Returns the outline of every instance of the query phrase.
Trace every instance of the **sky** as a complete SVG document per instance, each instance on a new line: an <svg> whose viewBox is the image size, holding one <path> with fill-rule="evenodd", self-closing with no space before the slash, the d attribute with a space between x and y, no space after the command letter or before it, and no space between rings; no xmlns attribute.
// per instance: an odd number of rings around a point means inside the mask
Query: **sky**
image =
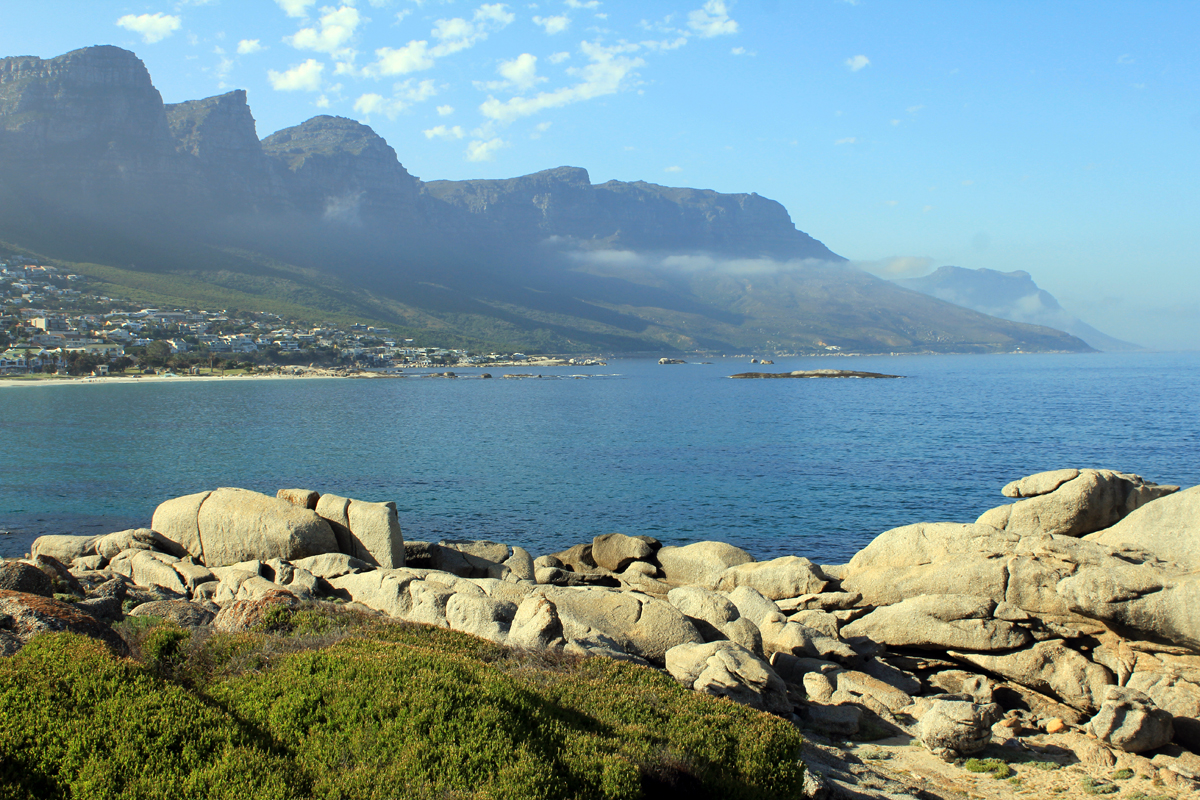
<svg viewBox="0 0 1200 800"><path fill-rule="evenodd" d="M1110 335L1160 349L1200 350L1200 2L995 2L866 0L551 0L505 3L429 0L203 0L123 2L108 0L0 0L0 54L49 57L92 44L114 44L138 53L168 104L246 88L261 138L321 113L351 117L369 125L387 140L409 172L425 180L510 177L564 165L587 168L594 183L615 179L764 195L784 204L797 227L876 274L913 278L943 265L1027 271L1069 311Z"/></svg>

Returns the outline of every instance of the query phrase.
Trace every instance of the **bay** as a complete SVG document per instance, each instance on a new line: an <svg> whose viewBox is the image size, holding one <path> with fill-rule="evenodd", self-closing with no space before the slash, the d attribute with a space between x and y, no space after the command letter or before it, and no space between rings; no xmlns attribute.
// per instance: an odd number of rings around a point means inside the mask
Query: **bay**
<svg viewBox="0 0 1200 800"><path fill-rule="evenodd" d="M727 380L728 375L753 369L746 359L716 358L713 363L662 366L649 359L615 359L606 367L489 370L494 380L429 378L237 380L141 384L0 387L0 556L22 555L37 534L101 532L148 524L155 505L170 497L226 485L273 493L280 487L303 487L370 500L395 500L406 539L488 538L548 553L611 531L654 536L671 545L713 538L735 544L762 558L798 553L821 563L842 563L884 529L920 521L972 521L985 510L1006 501L998 492L1006 482L1040 470L1095 466L1137 473L1154 482L1200 484L1200 354L1136 354L943 356L777 359L770 371L832 367L905 375L902 380ZM533 372L544 378L502 379L501 374Z"/></svg>

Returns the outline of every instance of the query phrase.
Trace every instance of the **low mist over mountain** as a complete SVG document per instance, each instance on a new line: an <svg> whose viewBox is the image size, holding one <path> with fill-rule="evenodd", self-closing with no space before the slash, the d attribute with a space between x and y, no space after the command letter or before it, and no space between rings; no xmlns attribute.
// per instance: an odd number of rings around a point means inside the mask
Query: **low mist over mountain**
<svg viewBox="0 0 1200 800"><path fill-rule="evenodd" d="M1067 332L1081 339L1097 350L1113 352L1133 351L1145 349L1138 345L1116 339L1097 330L1064 310L1053 296L1038 287L1028 272L1019 270L1005 273L989 269L970 269L954 266L943 266L930 275L919 278L895 280L898 285L989 315L1014 321L1050 327Z"/></svg>
<svg viewBox="0 0 1200 800"><path fill-rule="evenodd" d="M98 45L51 59L16 57L0 60L0 240L71 264L112 284L188 305L206 297L231 297L250 309L256 297L284 301L318 320L323 313L349 314L479 345L559 352L689 350L825 352L829 347L861 352L980 352L1090 349L1082 340L1052 329L1002 320L957 307L850 268L819 241L796 229L784 206L755 194L735 194L616 181L593 185L585 169L562 167L508 180L422 181L406 171L391 147L368 127L347 118L319 116L259 140L244 91L166 106L139 58L120 48Z"/></svg>

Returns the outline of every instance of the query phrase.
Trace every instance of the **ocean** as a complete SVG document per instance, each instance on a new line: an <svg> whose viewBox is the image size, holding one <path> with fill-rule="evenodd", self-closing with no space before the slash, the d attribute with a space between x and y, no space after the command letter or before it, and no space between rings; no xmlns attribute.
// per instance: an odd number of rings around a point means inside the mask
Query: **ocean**
<svg viewBox="0 0 1200 800"><path fill-rule="evenodd" d="M149 524L155 505L173 496L229 485L268 493L290 486L396 503L406 539L487 538L523 546L539 556L606 533L649 534L670 545L715 538L744 548L761 559L794 553L826 564L843 563L884 529L922 521L970 522L987 509L1007 501L999 492L1004 483L1041 470L1093 466L1137 473L1154 483L1200 484L1200 354L1137 354L933 356L780 359L762 368L741 357L664 367L649 359L613 359L603 368L491 368L492 380L476 379L484 370L458 369L459 378L302 379L0 387L0 556L21 556L38 534L94 534ZM727 380L734 373L819 368L853 369L903 375L902 379ZM501 378L505 373L540 373L541 378Z"/></svg>

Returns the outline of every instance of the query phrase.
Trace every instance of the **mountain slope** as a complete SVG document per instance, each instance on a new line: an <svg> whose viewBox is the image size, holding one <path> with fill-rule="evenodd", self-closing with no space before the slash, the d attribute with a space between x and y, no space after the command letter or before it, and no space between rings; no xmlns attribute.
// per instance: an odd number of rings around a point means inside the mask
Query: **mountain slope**
<svg viewBox="0 0 1200 800"><path fill-rule="evenodd" d="M165 106L142 62L129 51L100 45L52 58L0 58L0 239L62 261L106 265L105 279L144 292L150 283L166 291L186 285L208 298L232 291L322 313L363 313L390 323L517 349L571 352L681 349L822 351L830 345L863 352L1087 350L1075 337L964 311L840 266L843 259L795 226L782 204L759 196L615 181L594 185L585 169L562 167L507 180L423 182L407 172L385 140L357 121L322 115L259 140L244 91ZM135 274L177 276L178 282L135 280Z"/></svg>
<svg viewBox="0 0 1200 800"><path fill-rule="evenodd" d="M952 266L943 266L930 275L914 279L895 280L898 285L989 315L1009 320L1054 328L1078 337L1095 349L1113 352L1133 351L1145 349L1138 345L1116 339L1103 333L1068 313L1053 296L1038 287L1028 272L1020 270L1006 273L982 268L973 270Z"/></svg>

